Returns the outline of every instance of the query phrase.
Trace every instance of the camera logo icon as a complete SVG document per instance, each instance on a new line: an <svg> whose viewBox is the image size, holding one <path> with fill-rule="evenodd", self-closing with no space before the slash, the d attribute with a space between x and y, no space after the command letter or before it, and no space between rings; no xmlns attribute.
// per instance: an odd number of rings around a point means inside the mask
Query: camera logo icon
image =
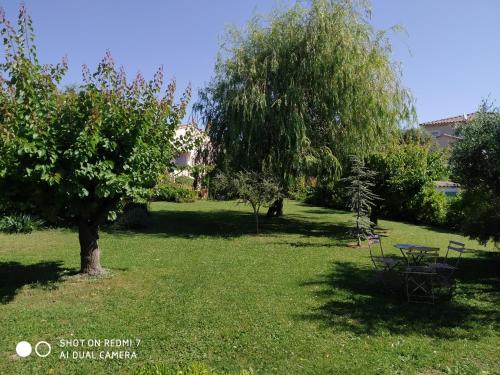
<svg viewBox="0 0 500 375"><path fill-rule="evenodd" d="M48 342L44 341L40 341L35 345L34 350L37 356L43 358L48 356L51 352L51 346ZM32 352L32 347L30 343L26 341L20 341L16 346L16 351L17 355L24 358L30 356Z"/></svg>

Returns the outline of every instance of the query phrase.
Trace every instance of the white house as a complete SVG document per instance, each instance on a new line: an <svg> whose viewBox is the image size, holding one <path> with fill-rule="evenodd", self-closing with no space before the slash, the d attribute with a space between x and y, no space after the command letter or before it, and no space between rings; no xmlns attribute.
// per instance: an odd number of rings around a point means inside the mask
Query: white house
<svg viewBox="0 0 500 375"><path fill-rule="evenodd" d="M176 131L174 143L176 143L176 147L178 150L178 154L174 162L177 167L173 173L177 176L190 176L190 171L185 167L190 167L200 163L199 156L200 147L202 148L206 147L209 141L207 136L204 131L198 128L194 122L190 124L180 125Z"/></svg>
<svg viewBox="0 0 500 375"><path fill-rule="evenodd" d="M434 137L441 148L445 148L456 141L460 139L456 134L456 130L457 126L461 124L466 123L474 119L477 114L476 112L457 116L426 122L419 125L424 128Z"/></svg>

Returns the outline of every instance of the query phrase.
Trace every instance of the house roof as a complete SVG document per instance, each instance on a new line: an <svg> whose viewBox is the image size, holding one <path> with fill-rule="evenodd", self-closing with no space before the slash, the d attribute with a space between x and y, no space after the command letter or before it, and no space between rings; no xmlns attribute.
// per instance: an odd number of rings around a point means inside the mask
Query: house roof
<svg viewBox="0 0 500 375"><path fill-rule="evenodd" d="M477 112L472 112L472 113L460 115L432 121L422 123L420 126L428 127L435 126L439 126L453 124L464 123L469 121L475 118L477 114Z"/></svg>
<svg viewBox="0 0 500 375"><path fill-rule="evenodd" d="M435 186L444 188L447 187L460 187L460 184L456 183L457 182L447 181L434 181Z"/></svg>

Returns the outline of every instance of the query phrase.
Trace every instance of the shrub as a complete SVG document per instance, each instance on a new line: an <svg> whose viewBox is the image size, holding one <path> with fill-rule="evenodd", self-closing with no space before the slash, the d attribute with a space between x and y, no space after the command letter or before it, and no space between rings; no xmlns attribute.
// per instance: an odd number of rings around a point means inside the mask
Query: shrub
<svg viewBox="0 0 500 375"><path fill-rule="evenodd" d="M158 186L154 189L153 200L162 201L175 202L180 203L195 202L197 195L195 191L191 189L186 188L174 183L168 184L165 183Z"/></svg>
<svg viewBox="0 0 500 375"><path fill-rule="evenodd" d="M322 185L315 187L309 187L306 193L304 201L309 204L337 209L348 210L347 199L345 192L342 182L337 182L335 186L326 186Z"/></svg>
<svg viewBox="0 0 500 375"><path fill-rule="evenodd" d="M31 233L32 231L40 229L44 223L42 220L38 219L26 214L16 214L12 215L5 216L0 219L0 231L7 233Z"/></svg>
<svg viewBox="0 0 500 375"><path fill-rule="evenodd" d="M460 230L461 225L464 221L465 217L464 211L462 194L458 194L457 196L449 198L449 203L447 212L446 217L446 226L454 230Z"/></svg>
<svg viewBox="0 0 500 375"><path fill-rule="evenodd" d="M194 178L193 178L189 176L180 176L175 178L175 183L182 186L187 188L192 189L193 187Z"/></svg>
<svg viewBox="0 0 500 375"><path fill-rule="evenodd" d="M289 199L302 201L306 199L308 191L309 191L306 178L302 176L303 177L296 178L289 188L287 192L287 196Z"/></svg>
<svg viewBox="0 0 500 375"><path fill-rule="evenodd" d="M148 226L149 222L149 214L147 204L143 203L128 203L124 208L122 214L120 214L114 224L114 226L123 229L142 229Z"/></svg>
<svg viewBox="0 0 500 375"><path fill-rule="evenodd" d="M425 224L437 226L442 226L446 223L446 219L449 202L446 195L436 190L433 184L426 184L423 188L416 196L411 205L413 210L414 210L417 221Z"/></svg>

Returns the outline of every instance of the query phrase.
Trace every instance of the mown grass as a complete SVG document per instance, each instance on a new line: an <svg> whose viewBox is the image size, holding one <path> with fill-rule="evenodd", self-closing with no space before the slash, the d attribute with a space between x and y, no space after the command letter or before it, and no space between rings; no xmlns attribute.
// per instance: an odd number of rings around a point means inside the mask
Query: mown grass
<svg viewBox="0 0 500 375"><path fill-rule="evenodd" d="M231 202L200 201L192 204L154 203L151 224L145 231L106 231L101 235L102 263L110 272L105 277L90 279L75 276L79 263L76 232L61 229L41 231L28 235L0 235L0 374L78 374L145 373L144 368L178 368L201 362L218 373L249 370L257 374L287 374L452 373L457 374L498 373L500 368L499 347L500 289L498 252L486 251L476 243L455 235L423 227L381 220L384 248L398 254L392 245L399 242L416 242L444 249L449 239L465 241L468 249L459 274L457 294L452 302L433 306L408 304L400 294L386 294L374 276L366 248L351 248L345 233L351 215L287 201L285 217L262 222L263 235L253 235L253 218L248 208ZM59 359L61 338L93 339L128 338L141 340L135 360L83 360ZM46 358L19 358L14 354L16 343L22 340L33 342L44 340L52 344L53 352Z"/></svg>

